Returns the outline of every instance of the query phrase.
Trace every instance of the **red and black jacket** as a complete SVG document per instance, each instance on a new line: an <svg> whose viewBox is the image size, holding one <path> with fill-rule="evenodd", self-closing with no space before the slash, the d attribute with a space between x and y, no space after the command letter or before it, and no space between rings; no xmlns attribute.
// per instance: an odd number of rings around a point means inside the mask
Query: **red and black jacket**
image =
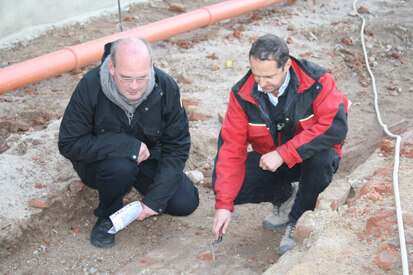
<svg viewBox="0 0 413 275"><path fill-rule="evenodd" d="M283 120L276 123L272 122L265 107L263 93L257 90L258 86L250 70L232 89L225 117L219 136L215 170L216 176L214 187L216 194L216 209L227 209L233 211L234 201L242 185L245 175L245 161L247 157L247 148L250 143L253 150L261 154L277 150L284 161L290 168L318 152L333 147L341 157L341 148L347 133L347 123L348 101L344 95L338 91L331 73L319 66L306 60L297 60L291 57L292 64L290 68L291 78L287 91L287 98L282 110Z"/></svg>

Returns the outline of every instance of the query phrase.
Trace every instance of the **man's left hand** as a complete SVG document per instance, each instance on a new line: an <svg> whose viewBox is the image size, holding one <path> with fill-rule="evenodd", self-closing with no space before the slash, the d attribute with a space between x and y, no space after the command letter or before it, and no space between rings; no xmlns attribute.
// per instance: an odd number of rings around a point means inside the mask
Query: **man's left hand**
<svg viewBox="0 0 413 275"><path fill-rule="evenodd" d="M145 143L141 142L141 144L139 154L137 160L137 164L139 164L143 161L144 161L150 157L150 153Z"/></svg>
<svg viewBox="0 0 413 275"><path fill-rule="evenodd" d="M261 157L259 165L263 170L267 170L273 172L275 172L284 162L284 161L277 151L277 150L270 152L263 155Z"/></svg>

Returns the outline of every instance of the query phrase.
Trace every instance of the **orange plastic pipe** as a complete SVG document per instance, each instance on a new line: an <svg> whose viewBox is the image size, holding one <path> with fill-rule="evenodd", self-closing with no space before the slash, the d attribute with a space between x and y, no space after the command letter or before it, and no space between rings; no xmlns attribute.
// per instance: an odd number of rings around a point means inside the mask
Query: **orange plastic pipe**
<svg viewBox="0 0 413 275"><path fill-rule="evenodd" d="M217 4L200 8L196 10L152 23L133 29L94 40L81 44L64 48L58 51L48 54L4 68L0 70L0 94L23 87L30 84L79 68L97 61L101 58L105 44L119 39L134 36L138 36L144 38L150 42L155 42L164 39L198 28L208 26L224 19L240 15L250 11L269 6L285 0L231 0Z"/></svg>

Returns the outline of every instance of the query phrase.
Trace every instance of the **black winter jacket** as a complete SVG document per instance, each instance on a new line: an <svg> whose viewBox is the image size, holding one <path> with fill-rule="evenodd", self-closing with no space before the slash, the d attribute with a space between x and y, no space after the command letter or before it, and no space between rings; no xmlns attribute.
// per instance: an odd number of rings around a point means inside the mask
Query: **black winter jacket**
<svg viewBox="0 0 413 275"><path fill-rule="evenodd" d="M155 68L156 83L152 92L145 101L140 104L136 110L130 126L125 112L106 97L101 88L99 72L100 66L87 73L79 83L73 94L62 119L60 129L58 146L61 154L73 162L84 163L90 163L106 159L117 158L128 158L136 162L142 141L146 144L151 154L151 159L156 159L158 163L156 175L144 198L143 203L158 213L162 213L165 209L168 201L178 188L183 176L183 170L189 154L190 144L190 137L187 116L181 102L179 88L175 81L162 70Z"/></svg>

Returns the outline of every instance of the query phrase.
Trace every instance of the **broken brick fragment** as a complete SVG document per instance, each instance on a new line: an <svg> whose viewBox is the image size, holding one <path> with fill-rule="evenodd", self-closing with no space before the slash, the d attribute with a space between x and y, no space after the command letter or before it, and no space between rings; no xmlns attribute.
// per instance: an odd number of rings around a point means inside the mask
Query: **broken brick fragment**
<svg viewBox="0 0 413 275"><path fill-rule="evenodd" d="M186 12L187 7L184 4L180 3L173 3L169 4L169 11L178 12Z"/></svg>
<svg viewBox="0 0 413 275"><path fill-rule="evenodd" d="M350 38L346 37L344 37L341 42L346 45L352 45L352 42Z"/></svg>
<svg viewBox="0 0 413 275"><path fill-rule="evenodd" d="M43 202L36 200L29 200L29 205L32 207L39 208L43 209L51 207L49 205Z"/></svg>

